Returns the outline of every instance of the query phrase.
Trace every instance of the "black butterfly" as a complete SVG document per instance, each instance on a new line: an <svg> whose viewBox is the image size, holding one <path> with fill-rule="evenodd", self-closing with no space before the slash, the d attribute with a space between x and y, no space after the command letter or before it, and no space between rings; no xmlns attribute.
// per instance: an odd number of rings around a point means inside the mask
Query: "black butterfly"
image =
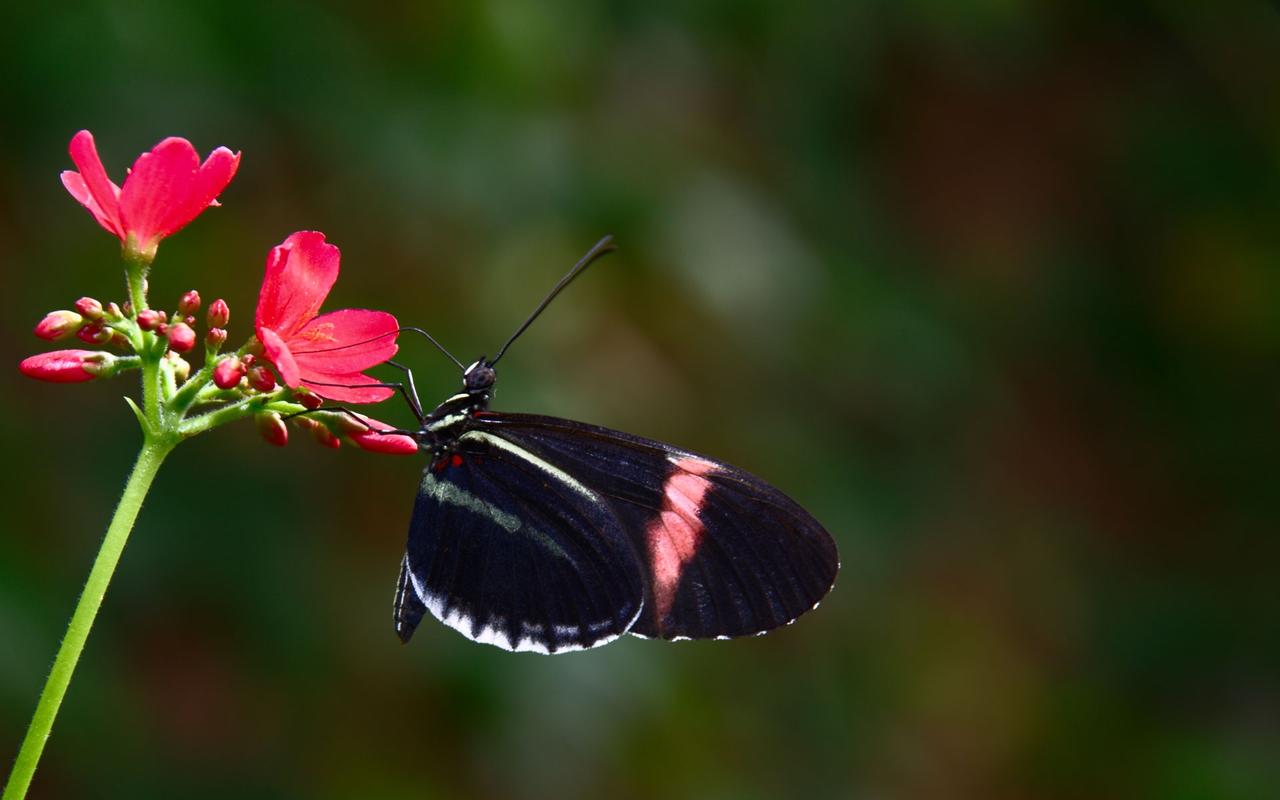
<svg viewBox="0 0 1280 800"><path fill-rule="evenodd" d="M812 516L780 491L741 469L662 443L595 426L551 417L488 411L496 376L494 365L551 300L592 261L614 248L606 236L564 277L491 361L483 357L463 369L463 390L424 414L407 367L408 385L385 384L400 389L421 424L408 432L430 456L415 503L394 604L395 631L407 643L426 612L471 639L513 651L560 653L603 645L625 634L672 640L726 638L763 633L789 623L818 604L832 586L839 564L834 540ZM462 368L461 364L422 329L407 329L425 336Z"/></svg>

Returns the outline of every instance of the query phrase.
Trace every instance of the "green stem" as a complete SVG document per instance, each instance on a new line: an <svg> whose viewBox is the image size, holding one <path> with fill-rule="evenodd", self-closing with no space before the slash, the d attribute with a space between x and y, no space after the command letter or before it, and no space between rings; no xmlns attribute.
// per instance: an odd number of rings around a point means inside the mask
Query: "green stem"
<svg viewBox="0 0 1280 800"><path fill-rule="evenodd" d="M183 436L188 438L205 432L211 429L256 413L277 397L277 395L259 395L248 397L219 407L212 411L183 420L178 429Z"/></svg>
<svg viewBox="0 0 1280 800"><path fill-rule="evenodd" d="M110 524L43 689L3 795L3 800L20 800L25 797L57 714L111 579L148 490L165 458L178 440L174 437L159 439L147 436Z"/></svg>
<svg viewBox="0 0 1280 800"><path fill-rule="evenodd" d="M146 278L150 265L150 259L137 251L133 246L132 236L129 243L125 246L123 256L125 262L127 289L133 312L131 316L135 319L139 312L147 308Z"/></svg>
<svg viewBox="0 0 1280 800"><path fill-rule="evenodd" d="M141 365L143 389L144 409L149 429L145 434L149 435L161 429L163 425L161 403L162 395L161 382L162 378L161 369L158 357L151 354L143 355ZM145 331L141 334L146 346L154 346L154 334Z"/></svg>

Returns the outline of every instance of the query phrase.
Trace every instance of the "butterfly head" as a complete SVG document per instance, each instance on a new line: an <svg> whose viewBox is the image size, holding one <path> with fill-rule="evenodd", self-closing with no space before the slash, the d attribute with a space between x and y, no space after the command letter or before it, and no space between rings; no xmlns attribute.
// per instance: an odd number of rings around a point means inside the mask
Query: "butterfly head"
<svg viewBox="0 0 1280 800"><path fill-rule="evenodd" d="M496 371L493 367L485 358L481 357L465 369L463 376L464 388L467 393L473 395L489 395L496 380Z"/></svg>

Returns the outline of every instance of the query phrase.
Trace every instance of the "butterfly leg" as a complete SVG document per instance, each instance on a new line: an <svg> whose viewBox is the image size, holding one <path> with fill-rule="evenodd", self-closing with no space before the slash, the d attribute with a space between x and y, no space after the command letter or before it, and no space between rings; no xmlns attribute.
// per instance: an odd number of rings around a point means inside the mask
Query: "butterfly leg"
<svg viewBox="0 0 1280 800"><path fill-rule="evenodd" d="M412 370L406 366L398 362L391 360L386 360L385 364L401 371L406 376L407 386L407 391L402 392L409 403L414 414L420 422L424 420L425 416L417 391Z"/></svg>
<svg viewBox="0 0 1280 800"><path fill-rule="evenodd" d="M351 385L347 384L325 383L308 381L309 385L320 386L330 386L353 389L358 388L386 388L393 389L399 392L409 406L411 411L420 423L425 423L425 416L422 411L417 397L416 390L410 391L413 387L412 378L410 373L408 388L404 383L394 382L382 382Z"/></svg>
<svg viewBox="0 0 1280 800"><path fill-rule="evenodd" d="M362 425L371 432L381 435L399 435L414 436L418 431L398 428L378 429L373 427L357 412L343 406L323 406L313 409L307 409L282 416L281 419L286 421L296 417L322 412L341 413L350 417Z"/></svg>

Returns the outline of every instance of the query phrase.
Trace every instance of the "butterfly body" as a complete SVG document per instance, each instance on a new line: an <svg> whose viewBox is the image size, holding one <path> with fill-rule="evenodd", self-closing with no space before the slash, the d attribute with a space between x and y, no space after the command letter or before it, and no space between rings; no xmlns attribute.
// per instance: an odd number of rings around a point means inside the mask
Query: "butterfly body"
<svg viewBox="0 0 1280 800"><path fill-rule="evenodd" d="M777 489L736 467L662 443L583 423L543 416L494 412L488 409L497 372L483 357L464 370L464 389L424 416L415 437L429 458L416 500L395 601L395 631L406 643L427 611L471 639L510 650L557 653L599 646L627 633L647 638L704 639L760 634L789 623L815 606L830 589L839 565L834 541L814 518Z"/></svg>

